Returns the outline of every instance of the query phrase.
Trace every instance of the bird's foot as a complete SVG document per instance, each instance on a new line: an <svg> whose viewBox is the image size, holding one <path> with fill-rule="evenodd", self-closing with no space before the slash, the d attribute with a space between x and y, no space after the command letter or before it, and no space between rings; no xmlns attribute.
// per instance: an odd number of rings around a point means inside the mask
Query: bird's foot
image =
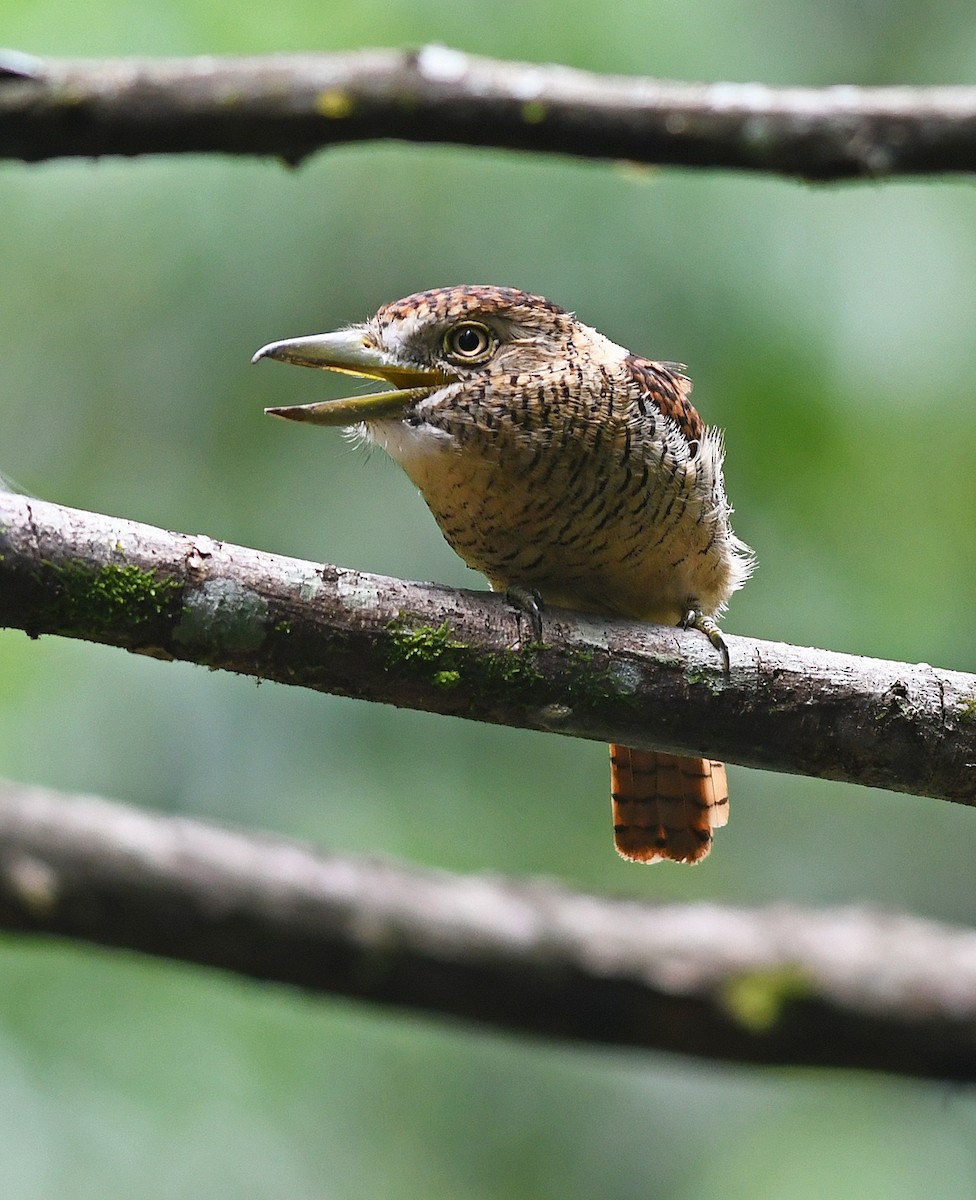
<svg viewBox="0 0 976 1200"><path fill-rule="evenodd" d="M505 596L507 602L529 621L533 642L541 642L543 629L542 620L543 602L540 594L537 590L521 585L512 585L506 589Z"/></svg>
<svg viewBox="0 0 976 1200"><path fill-rule="evenodd" d="M696 608L691 608L680 623L680 627L684 629L695 629L705 634L721 655L724 674L730 675L730 658L727 645L717 624L713 618L703 613Z"/></svg>

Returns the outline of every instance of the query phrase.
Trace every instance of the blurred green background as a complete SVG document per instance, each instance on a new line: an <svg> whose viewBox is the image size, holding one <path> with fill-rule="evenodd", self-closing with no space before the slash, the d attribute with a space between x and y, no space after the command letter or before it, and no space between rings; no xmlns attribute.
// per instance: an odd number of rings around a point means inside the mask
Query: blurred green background
<svg viewBox="0 0 976 1200"><path fill-rule="evenodd" d="M268 421L262 406L324 398L325 377L247 362L261 343L364 318L382 302L417 289L459 282L500 283L545 293L632 350L689 363L705 419L725 427L737 532L757 549L760 568L725 620L728 631L976 671L972 624L976 569L973 284L976 279L976 196L969 180L814 188L768 179L638 169L445 148L369 145L322 153L297 172L275 163L196 158L0 166L0 468L44 498L291 554L397 575L476 587L397 468L327 432ZM976 1195L976 1103L969 1091L868 1076L722 1068L650 1055L523 1042L119 955L8 940L0 944L0 1189L5 1197L432 1198L966 1197ZM606 755L601 746L332 699L75 643L0 633L0 775L459 869L543 873L586 888L657 899L888 905L974 924L976 813L933 801L732 768L733 818L705 867L643 870L620 862L610 849ZM805 84L970 81L976 69L976 20L971 5L890 3L606 0L408 3L404 0L146 3L2 1L2 41L42 55L178 54L445 43L473 51L622 72Z"/></svg>

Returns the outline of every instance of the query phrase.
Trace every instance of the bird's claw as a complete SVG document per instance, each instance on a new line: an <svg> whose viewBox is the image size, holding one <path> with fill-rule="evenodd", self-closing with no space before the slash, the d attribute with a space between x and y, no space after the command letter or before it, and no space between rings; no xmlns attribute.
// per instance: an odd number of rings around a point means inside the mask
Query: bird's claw
<svg viewBox="0 0 976 1200"><path fill-rule="evenodd" d="M519 585L513 585L506 589L505 596L507 602L521 614L529 620L533 642L541 642L543 629L542 622L542 616L543 604L541 595L537 590Z"/></svg>
<svg viewBox="0 0 976 1200"><path fill-rule="evenodd" d="M697 609L691 608L679 624L682 629L695 629L705 634L721 655L724 675L729 675L731 670L729 650L722 634L715 620Z"/></svg>

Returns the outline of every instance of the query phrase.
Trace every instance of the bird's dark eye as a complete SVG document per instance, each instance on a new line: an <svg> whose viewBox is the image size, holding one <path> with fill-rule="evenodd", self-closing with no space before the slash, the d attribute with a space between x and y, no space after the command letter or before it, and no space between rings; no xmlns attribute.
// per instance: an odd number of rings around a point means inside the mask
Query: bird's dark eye
<svg viewBox="0 0 976 1200"><path fill-rule="evenodd" d="M452 327L446 334L444 340L444 348L447 356L457 362L476 363L486 361L494 351L497 345L497 339L494 333L485 325L478 322L463 322Z"/></svg>

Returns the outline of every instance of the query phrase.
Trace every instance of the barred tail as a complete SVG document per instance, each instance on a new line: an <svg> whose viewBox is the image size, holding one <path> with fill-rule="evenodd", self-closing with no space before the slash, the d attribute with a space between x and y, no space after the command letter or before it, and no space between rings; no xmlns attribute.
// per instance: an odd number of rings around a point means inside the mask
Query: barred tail
<svg viewBox="0 0 976 1200"><path fill-rule="evenodd" d="M615 846L621 857L650 864L664 859L693 863L701 861L710 852L713 829L724 825L728 818L728 788L724 763L611 745L611 791Z"/></svg>

